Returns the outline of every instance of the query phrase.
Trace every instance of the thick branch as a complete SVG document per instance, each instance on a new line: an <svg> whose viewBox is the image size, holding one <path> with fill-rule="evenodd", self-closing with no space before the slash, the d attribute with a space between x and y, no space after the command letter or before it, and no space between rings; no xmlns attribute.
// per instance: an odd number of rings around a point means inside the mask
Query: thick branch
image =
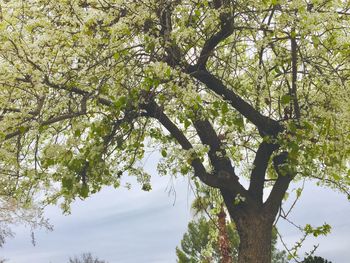
<svg viewBox="0 0 350 263"><path fill-rule="evenodd" d="M216 171L224 170L229 173L233 176L238 179L235 174L234 169L232 166L230 160L224 155L226 154L224 149L222 149L222 144L210 122L207 120L198 120L194 122L194 126L203 144L208 145L210 148L208 153L210 160ZM219 157L220 154L223 157Z"/></svg>
<svg viewBox="0 0 350 263"><path fill-rule="evenodd" d="M209 57L217 45L232 34L234 30L233 23L233 17L229 18L231 19L226 19L222 21L221 26L221 30L216 33L209 38L205 43L200 54L197 64L197 67L201 69L205 69L206 64L209 58Z"/></svg>
<svg viewBox="0 0 350 263"><path fill-rule="evenodd" d="M268 166L269 161L272 154L278 147L276 144L266 143L268 142L262 142L259 147L256 154L255 159L253 163L253 169L251 173L250 185L248 190L251 196L260 204L262 204L263 200L263 193L265 178L266 170Z"/></svg>
<svg viewBox="0 0 350 263"><path fill-rule="evenodd" d="M238 193L247 198L249 198L246 189L240 184L237 176L230 162L229 158L225 157L225 150L221 148L221 143L214 129L211 124L208 120L198 120L194 122L194 125L202 143L208 145L210 148L208 154L211 162L214 167L216 176L220 179L221 189L225 188L229 190L235 194L239 194Z"/></svg>
<svg viewBox="0 0 350 263"><path fill-rule="evenodd" d="M190 66L187 73L189 73L198 80L205 84L208 88L225 99L239 112L257 127L262 136L267 136L265 135L275 136L284 129L277 121L263 115L252 106L244 100L232 90L226 87L221 80L216 77L205 70L198 70L194 67Z"/></svg>
<svg viewBox="0 0 350 263"><path fill-rule="evenodd" d="M293 179L294 178L294 174L292 172L284 170L284 171L281 170L282 166L287 164L288 152L284 152L274 157L273 161L274 165L274 168L278 176L278 177L267 200L266 201L264 206L269 212L270 216L275 216L277 213L282 203L282 201L288 188L290 183Z"/></svg>
<svg viewBox="0 0 350 263"><path fill-rule="evenodd" d="M160 8L158 16L159 17L161 29L160 30L160 35L162 38L164 42L163 44L165 48L167 54L165 58L164 58L167 63L171 66L175 66L179 64L181 59L181 49L172 41L171 40L172 23L171 16L172 18L173 4L175 3L168 2L163 0L160 4Z"/></svg>
<svg viewBox="0 0 350 263"><path fill-rule="evenodd" d="M147 112L148 116L152 117L158 120L169 132L178 142L184 150L189 150L193 148L191 144L180 129L173 123L163 111L164 110L154 102L149 103L142 106ZM194 170L196 176L202 181L209 186L217 188L219 187L219 182L217 178L207 172L201 161L197 158L192 160L191 164Z"/></svg>

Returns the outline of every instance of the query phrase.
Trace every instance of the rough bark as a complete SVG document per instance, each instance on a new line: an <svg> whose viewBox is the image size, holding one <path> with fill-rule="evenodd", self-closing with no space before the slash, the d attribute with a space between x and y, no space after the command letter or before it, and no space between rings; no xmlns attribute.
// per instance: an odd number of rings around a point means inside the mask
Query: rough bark
<svg viewBox="0 0 350 263"><path fill-rule="evenodd" d="M238 263L271 263L271 244L273 223L276 215L275 210L265 208L264 206L256 206L254 207L245 202L238 204L234 204L235 196L227 190L220 190L224 199L225 204L232 219L236 223L236 228L240 237L240 244L238 254Z"/></svg>
<svg viewBox="0 0 350 263"><path fill-rule="evenodd" d="M261 215L256 214L248 217L243 217L237 220L236 224L237 228L240 238L240 242L238 259L238 263L271 263L271 250L272 228L272 221L264 219Z"/></svg>

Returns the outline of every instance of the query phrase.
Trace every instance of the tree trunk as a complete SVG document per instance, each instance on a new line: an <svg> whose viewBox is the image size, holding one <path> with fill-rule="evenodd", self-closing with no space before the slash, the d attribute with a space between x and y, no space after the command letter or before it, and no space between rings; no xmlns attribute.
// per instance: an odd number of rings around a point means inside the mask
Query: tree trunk
<svg viewBox="0 0 350 263"><path fill-rule="evenodd" d="M238 259L238 263L271 263L271 250L272 228L272 220L267 220L258 214L251 214L248 216L241 217L236 220L235 219L237 228L240 238L239 252Z"/></svg>

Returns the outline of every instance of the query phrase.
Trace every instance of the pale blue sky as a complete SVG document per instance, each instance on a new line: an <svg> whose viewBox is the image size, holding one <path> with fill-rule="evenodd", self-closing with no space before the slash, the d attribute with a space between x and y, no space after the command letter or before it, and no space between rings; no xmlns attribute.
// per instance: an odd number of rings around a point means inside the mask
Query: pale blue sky
<svg viewBox="0 0 350 263"><path fill-rule="evenodd" d="M36 238L37 244L34 248L30 243L29 232L22 227L17 228L17 233L15 238L9 240L0 251L1 256L10 259L9 262L18 263L34 262L39 263L60 263L67 262L67 257L89 251L100 258L107 260L111 263L116 262L175 262L175 249L187 227L187 223L191 219L190 206L191 201L190 192L187 188L188 184L185 178L174 184L176 195L169 193L169 178L159 178L154 180L152 192L146 192L139 190L140 186L136 185L131 191L124 188L117 189L107 188L85 201L76 201L72 207L72 215L63 216L59 208L51 207L47 209L46 215L54 226L54 232L36 231Z"/></svg>
<svg viewBox="0 0 350 263"><path fill-rule="evenodd" d="M28 230L19 227L15 238L9 240L0 251L0 256L9 259L8 263L64 263L68 261L68 257L89 251L95 255L112 263L118 262L127 263L150 262L176 262L175 248L179 243L191 217L190 207L192 196L188 186L188 179L180 178L173 183L177 195L168 194L169 186L169 178L154 177L153 182L153 190L149 192L142 192L136 184L132 190L107 188L85 201L76 201L73 205L71 215L63 216L58 207L51 207L47 209L46 214L50 219L55 228L53 232L37 231L36 236L37 246L32 247ZM327 222L333 226L333 231L329 236L316 239L310 238L305 244L305 251L311 250L314 244L321 244L316 253L330 260L334 263L348 263L350 256L350 226L349 222L350 214L349 203L345 197L332 191L306 184L306 189L300 201L293 212L291 218L297 223L304 225L309 222L315 226ZM283 234L287 243L291 245L301 237L300 233L281 221L279 228Z"/></svg>

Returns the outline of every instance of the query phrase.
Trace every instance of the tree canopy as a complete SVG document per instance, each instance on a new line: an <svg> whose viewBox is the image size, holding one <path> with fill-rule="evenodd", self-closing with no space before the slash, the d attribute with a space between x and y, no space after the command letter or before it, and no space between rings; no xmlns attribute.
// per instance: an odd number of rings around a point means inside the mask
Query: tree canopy
<svg viewBox="0 0 350 263"><path fill-rule="evenodd" d="M144 190L150 190L149 175L143 171L141 162L147 152L153 149L161 151L162 159L158 165L159 174L192 174L193 178L220 190L230 214L237 226L241 239L239 262L269 262L269 248L253 242L253 233L247 229L270 229L256 231L254 240L271 239L271 227L291 181L310 178L345 193L349 194L350 110L349 98L350 58L350 2L342 0L262 0L258 1L224 0L145 0L141 1L123 0L25 0L2 1L0 12L0 181L3 193L18 197L36 190L45 190L48 201L53 202L64 196L63 208L67 210L70 202L76 197L84 198L100 190L103 185L119 186L122 174L135 175ZM241 183L243 177L249 180L248 188ZM244 252L250 246L256 253ZM253 253L265 258L252 259Z"/></svg>
<svg viewBox="0 0 350 263"><path fill-rule="evenodd" d="M308 256L308 257L304 259L303 263L333 263L321 257L315 256Z"/></svg>
<svg viewBox="0 0 350 263"><path fill-rule="evenodd" d="M107 261L101 260L97 258L93 257L91 253L84 253L79 257L69 258L69 262L67 263L108 263Z"/></svg>

